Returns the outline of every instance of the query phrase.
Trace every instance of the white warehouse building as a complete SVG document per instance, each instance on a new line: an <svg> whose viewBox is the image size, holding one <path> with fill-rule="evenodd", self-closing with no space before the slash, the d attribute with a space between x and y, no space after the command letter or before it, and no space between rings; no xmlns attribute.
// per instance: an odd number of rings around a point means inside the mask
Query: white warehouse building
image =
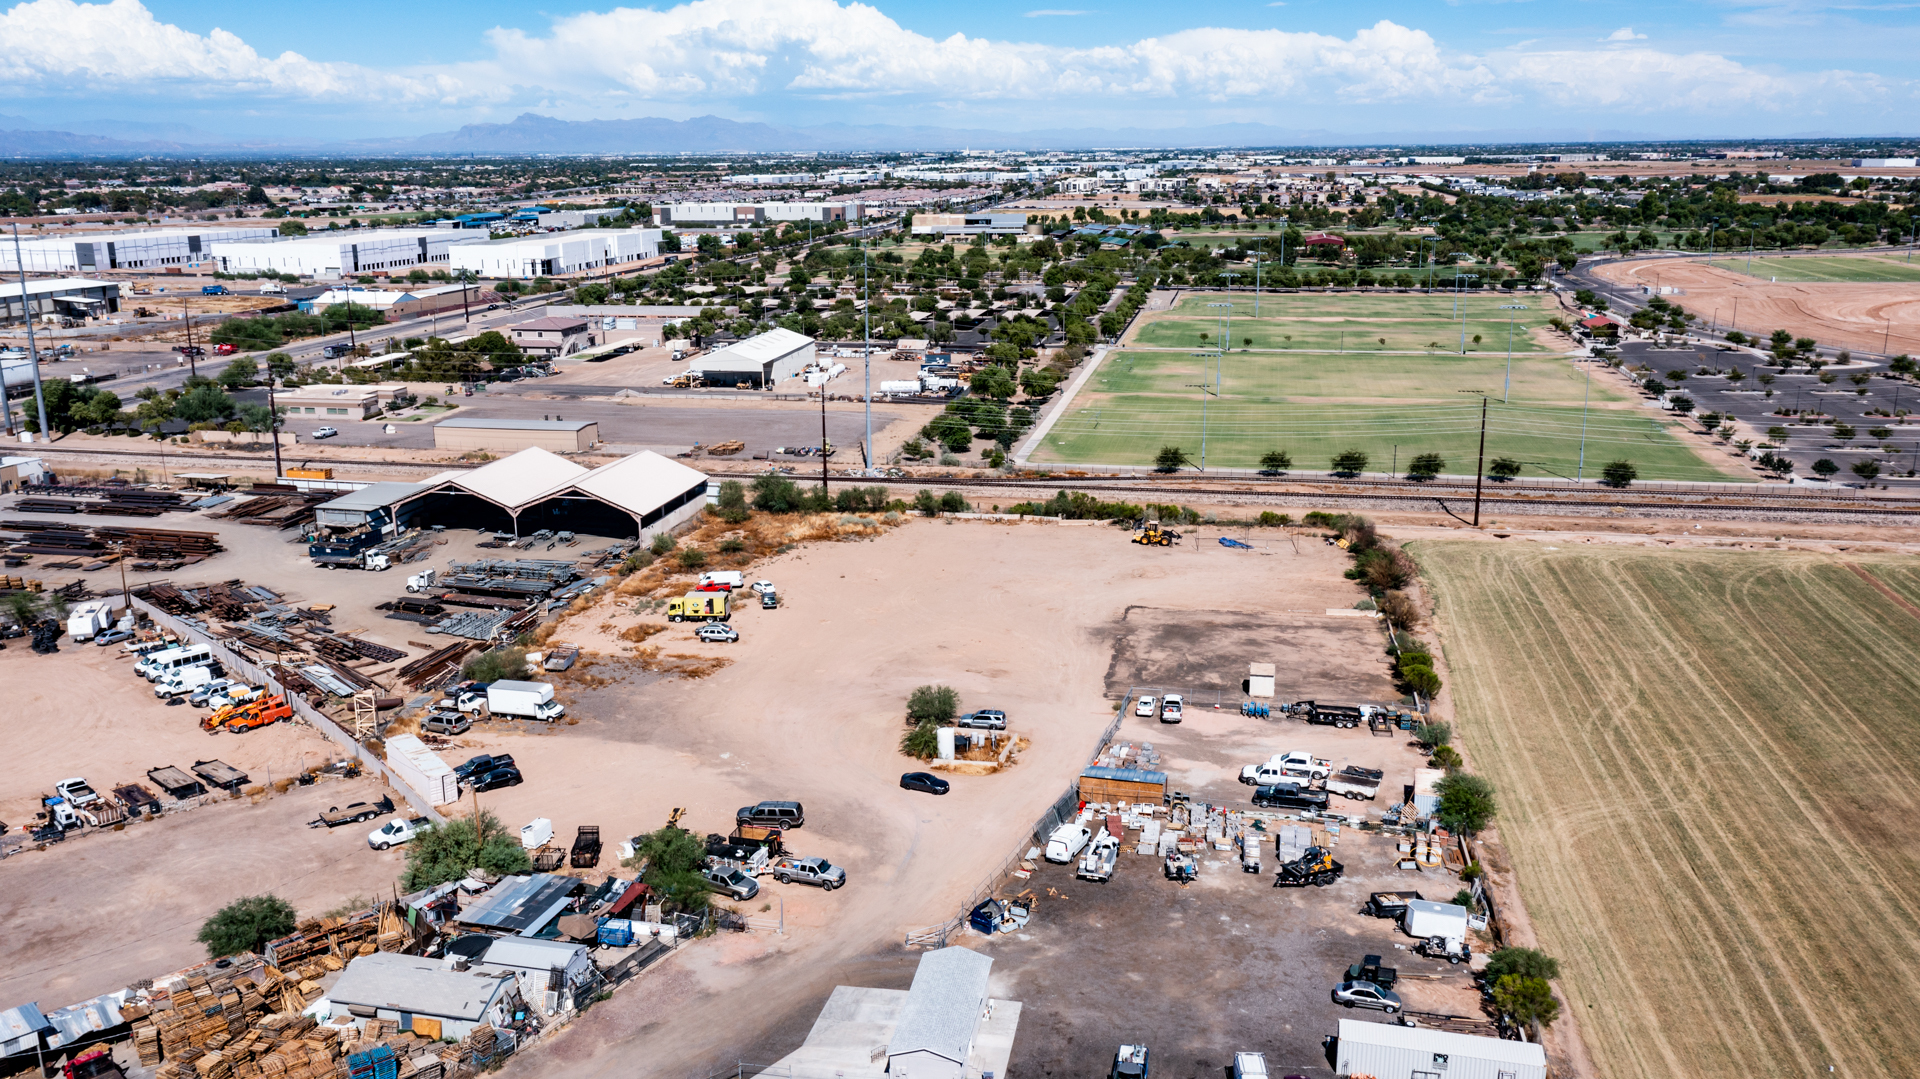
<svg viewBox="0 0 1920 1079"><path fill-rule="evenodd" d="M216 255L223 271L231 273L271 271L305 277L329 278L346 275L410 270L417 267L448 268L449 251L458 246L480 242L485 238L471 233L433 229L379 229L371 230L330 230L304 236L220 244Z"/></svg>
<svg viewBox="0 0 1920 1079"><path fill-rule="evenodd" d="M1546 1079L1546 1056L1539 1044L1423 1028L1341 1019L1338 1026L1335 1074L1339 1076L1365 1075L1385 1079Z"/></svg>
<svg viewBox="0 0 1920 1079"><path fill-rule="evenodd" d="M251 227L247 228L193 228L113 233L93 232L47 237L21 237L18 259L11 239L0 245L0 268L17 274L23 261L28 272L75 273L197 265L216 256L215 246L236 241L271 240L279 235L276 227Z"/></svg>
<svg viewBox="0 0 1920 1079"><path fill-rule="evenodd" d="M485 278L526 278L606 268L650 259L658 256L662 229L585 229L562 233L487 240L454 248L452 268L471 270Z"/></svg>

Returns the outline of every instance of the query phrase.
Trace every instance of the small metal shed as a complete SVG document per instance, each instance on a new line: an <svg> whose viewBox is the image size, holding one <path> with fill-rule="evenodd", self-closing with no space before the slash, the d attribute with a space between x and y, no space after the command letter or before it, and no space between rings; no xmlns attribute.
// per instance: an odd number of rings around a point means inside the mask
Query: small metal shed
<svg viewBox="0 0 1920 1079"><path fill-rule="evenodd" d="M1164 802L1168 786L1167 776L1165 772L1095 766L1084 770L1078 783L1081 801L1111 803L1126 802L1132 804L1160 804Z"/></svg>
<svg viewBox="0 0 1920 1079"><path fill-rule="evenodd" d="M196 761L192 768L193 772L215 788L231 791L236 791L246 784L249 778L247 774L221 761L215 760Z"/></svg>
<svg viewBox="0 0 1920 1079"><path fill-rule="evenodd" d="M1275 693L1276 665L1271 663L1250 663L1245 688L1249 697L1271 699Z"/></svg>
<svg viewBox="0 0 1920 1079"><path fill-rule="evenodd" d="M1384 1079L1546 1079L1545 1051L1538 1044L1414 1027L1343 1019L1339 1022L1335 1075L1366 1075Z"/></svg>
<svg viewBox="0 0 1920 1079"><path fill-rule="evenodd" d="M179 800L197 796L207 792L204 784L190 775L174 766L165 766L149 770L146 776L170 798Z"/></svg>

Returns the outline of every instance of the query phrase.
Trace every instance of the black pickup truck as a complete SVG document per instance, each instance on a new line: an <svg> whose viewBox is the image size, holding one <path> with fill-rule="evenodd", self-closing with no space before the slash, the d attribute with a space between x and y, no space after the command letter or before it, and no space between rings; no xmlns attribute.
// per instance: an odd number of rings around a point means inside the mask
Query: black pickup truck
<svg viewBox="0 0 1920 1079"><path fill-rule="evenodd" d="M1324 811L1328 806L1328 797L1325 791L1309 789L1298 784L1285 783L1258 787L1252 797L1253 805L1261 807Z"/></svg>

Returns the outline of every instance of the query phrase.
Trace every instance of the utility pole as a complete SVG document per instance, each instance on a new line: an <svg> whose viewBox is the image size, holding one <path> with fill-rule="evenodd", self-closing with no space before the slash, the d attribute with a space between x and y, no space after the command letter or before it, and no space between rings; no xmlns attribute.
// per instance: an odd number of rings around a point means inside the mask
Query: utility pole
<svg viewBox="0 0 1920 1079"><path fill-rule="evenodd" d="M270 366L267 372L267 384L270 414L269 434L273 447L276 470L276 482L285 475L281 458L281 448L278 438L279 423L277 409L274 399L274 383L275 377Z"/></svg>
<svg viewBox="0 0 1920 1079"><path fill-rule="evenodd" d="M28 340L29 364L34 389L41 439L46 440L50 435L39 371L39 360L27 285L26 271L21 251L17 221L13 225L13 236L20 281L20 298L22 317L27 329ZM9 429L12 429L11 405L9 400L6 406ZM4 376L0 374L0 397L4 396Z"/></svg>
<svg viewBox="0 0 1920 1079"><path fill-rule="evenodd" d="M1485 467L1484 459L1488 405L1488 400L1483 394L1478 463L1476 472L1475 503L1473 525L1479 528L1482 491Z"/></svg>
<svg viewBox="0 0 1920 1079"><path fill-rule="evenodd" d="M186 354L189 361L190 379L197 376L197 365L194 350L189 302L183 294L182 301L186 335Z"/></svg>
<svg viewBox="0 0 1920 1079"><path fill-rule="evenodd" d="M862 238L863 267L863 352L865 429L864 464L870 470L874 468L873 454L871 364L871 322L870 263L869 240Z"/></svg>

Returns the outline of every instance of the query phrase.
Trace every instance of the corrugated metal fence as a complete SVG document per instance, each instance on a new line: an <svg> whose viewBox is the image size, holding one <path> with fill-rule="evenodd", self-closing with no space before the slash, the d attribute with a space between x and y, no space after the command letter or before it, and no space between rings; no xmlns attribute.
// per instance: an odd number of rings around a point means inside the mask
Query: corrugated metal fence
<svg viewBox="0 0 1920 1079"><path fill-rule="evenodd" d="M403 781L374 753L359 743L339 725L313 707L297 694L287 692L281 684L255 663L243 658L199 626L161 611L138 596L130 596L132 604L159 625L186 639L206 644L215 657L230 674L267 687L268 694L282 694L296 715L346 749L368 769L377 773L420 814L438 823L443 823L446 819L426 798Z"/></svg>

